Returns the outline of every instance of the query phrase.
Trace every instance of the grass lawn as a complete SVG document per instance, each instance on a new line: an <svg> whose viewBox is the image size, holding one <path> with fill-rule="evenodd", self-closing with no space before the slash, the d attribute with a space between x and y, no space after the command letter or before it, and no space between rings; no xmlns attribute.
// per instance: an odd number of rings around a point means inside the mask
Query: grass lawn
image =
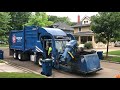
<svg viewBox="0 0 120 90"><path fill-rule="evenodd" d="M47 78L45 77L44 76L32 73L23 73L11 72L12 73L6 72L0 72L0 78Z"/></svg>
<svg viewBox="0 0 120 90"><path fill-rule="evenodd" d="M120 55L120 50L116 50L118 51L111 51L107 53L110 55ZM104 54L106 54L105 52Z"/></svg>
<svg viewBox="0 0 120 90"><path fill-rule="evenodd" d="M112 57L114 56L109 56L108 58L104 57L104 60L112 61L116 62L120 62L120 57L114 57L116 56Z"/></svg>

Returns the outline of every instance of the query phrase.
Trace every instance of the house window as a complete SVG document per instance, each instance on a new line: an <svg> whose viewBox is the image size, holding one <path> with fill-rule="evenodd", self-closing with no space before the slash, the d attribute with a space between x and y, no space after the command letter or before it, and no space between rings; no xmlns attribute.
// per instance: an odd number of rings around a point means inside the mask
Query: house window
<svg viewBox="0 0 120 90"><path fill-rule="evenodd" d="M88 36L88 41L92 41L92 36Z"/></svg>
<svg viewBox="0 0 120 90"><path fill-rule="evenodd" d="M80 26L79 28L78 26L78 32L82 31L81 30Z"/></svg>
<svg viewBox="0 0 120 90"><path fill-rule="evenodd" d="M89 41L92 41L92 36L81 36L81 43L84 44Z"/></svg>
<svg viewBox="0 0 120 90"><path fill-rule="evenodd" d="M84 21L84 24L88 24L88 21Z"/></svg>

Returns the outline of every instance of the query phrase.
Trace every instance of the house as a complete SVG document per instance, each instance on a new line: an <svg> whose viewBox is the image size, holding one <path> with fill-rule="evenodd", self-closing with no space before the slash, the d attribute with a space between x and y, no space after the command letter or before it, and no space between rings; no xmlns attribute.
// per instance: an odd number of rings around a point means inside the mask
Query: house
<svg viewBox="0 0 120 90"><path fill-rule="evenodd" d="M56 22L58 23L54 23L51 27L56 28L58 28L62 30L67 33L73 34L74 33L74 29L65 23L63 22Z"/></svg>
<svg viewBox="0 0 120 90"><path fill-rule="evenodd" d="M75 25L71 27L74 28L74 35L76 39L78 42L78 44L84 44L89 41L92 42L93 46L94 48L95 46L94 34L92 30L90 30L90 26L91 20L90 22L90 17L86 16L83 17L81 21L80 18L80 17L78 14L78 21L76 25Z"/></svg>

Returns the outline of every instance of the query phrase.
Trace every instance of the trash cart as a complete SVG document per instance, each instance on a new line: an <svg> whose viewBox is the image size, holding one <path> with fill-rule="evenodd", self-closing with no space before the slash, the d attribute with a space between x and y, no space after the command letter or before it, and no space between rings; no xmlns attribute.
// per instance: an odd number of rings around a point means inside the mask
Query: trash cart
<svg viewBox="0 0 120 90"><path fill-rule="evenodd" d="M103 51L97 51L98 56L101 61L103 58Z"/></svg>
<svg viewBox="0 0 120 90"><path fill-rule="evenodd" d="M1 49L0 51L0 59L3 59L3 53L4 53Z"/></svg>
<svg viewBox="0 0 120 90"><path fill-rule="evenodd" d="M52 59L43 59L45 60L41 60L42 66L42 70L41 74L48 76L51 76L52 74Z"/></svg>

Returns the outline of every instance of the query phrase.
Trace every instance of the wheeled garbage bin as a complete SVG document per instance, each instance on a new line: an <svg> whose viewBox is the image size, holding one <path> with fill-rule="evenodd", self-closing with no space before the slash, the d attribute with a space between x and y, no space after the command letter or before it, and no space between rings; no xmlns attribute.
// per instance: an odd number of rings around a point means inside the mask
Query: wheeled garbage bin
<svg viewBox="0 0 120 90"><path fill-rule="evenodd" d="M45 60L41 60L42 66L42 70L41 74L48 76L51 76L52 74L52 59L43 59Z"/></svg>
<svg viewBox="0 0 120 90"><path fill-rule="evenodd" d="M98 56L101 61L103 58L103 51L97 51Z"/></svg>
<svg viewBox="0 0 120 90"><path fill-rule="evenodd" d="M3 53L4 53L1 49L0 51L0 59L3 59Z"/></svg>

